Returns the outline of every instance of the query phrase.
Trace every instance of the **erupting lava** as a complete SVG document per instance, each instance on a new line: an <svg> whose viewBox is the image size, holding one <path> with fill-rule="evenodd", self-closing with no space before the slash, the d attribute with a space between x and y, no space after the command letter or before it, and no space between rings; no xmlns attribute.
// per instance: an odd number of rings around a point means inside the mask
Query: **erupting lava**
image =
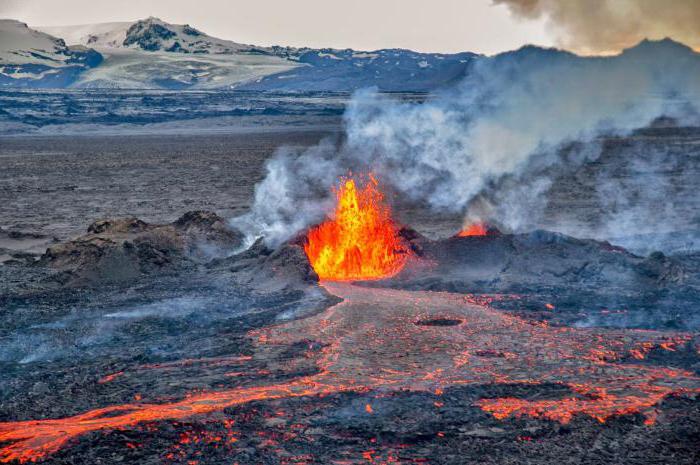
<svg viewBox="0 0 700 465"><path fill-rule="evenodd" d="M337 203L333 218L326 221L309 232L305 249L311 264L321 279L334 281L373 280L393 276L401 270L405 263L408 251L398 234L398 230L391 217L391 212L380 191L376 180L370 175L370 181L360 188L353 179L344 180L336 191Z"/></svg>
<svg viewBox="0 0 700 465"><path fill-rule="evenodd" d="M466 226L458 233L458 237L484 236L488 235L488 229L484 223L473 223L467 226Z"/></svg>
<svg viewBox="0 0 700 465"><path fill-rule="evenodd" d="M501 384L536 388L556 384L567 390L547 399L537 395L515 396L522 390L514 390L510 395L481 397L472 405L501 420L511 417L531 417L567 423L579 416L590 416L602 422L613 416L637 413L645 414L647 426L655 422L658 404L669 395L700 395L700 378L693 372L635 362L655 348L674 350L692 341L691 334L609 329L558 328L521 319L475 303L473 297L446 293L363 288L345 283L325 283L326 290L344 300L316 315L254 330L248 333L256 349L251 357L235 357L228 360L204 359L195 363L221 368L221 376L236 362L265 361L270 369L284 372L291 359L279 357L279 351L296 344L317 341L322 349L312 355L318 369L316 373L277 383L259 383L228 389L199 392L170 403L135 403L105 407L66 418L0 422L0 462L40 460L65 447L75 438L90 432L137 428L140 423L151 421L170 421L213 413L229 407L254 401L324 395L343 392L420 391L441 395L447 387ZM456 325L418 326L415 321L434 321L453 320L463 322ZM364 408L367 414L377 412L368 402ZM166 364L168 370L178 365ZM165 365L150 365L161 369Z"/></svg>

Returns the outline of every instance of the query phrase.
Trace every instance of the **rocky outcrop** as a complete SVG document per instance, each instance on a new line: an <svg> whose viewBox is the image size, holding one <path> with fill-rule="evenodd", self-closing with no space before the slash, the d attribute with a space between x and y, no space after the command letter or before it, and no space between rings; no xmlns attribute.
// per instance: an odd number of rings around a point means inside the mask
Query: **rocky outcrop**
<svg viewBox="0 0 700 465"><path fill-rule="evenodd" d="M512 291L516 287L540 288L549 286L570 285L593 288L618 288L662 286L669 284L681 284L686 281L687 275L680 263L659 252L654 253L645 258L633 254L622 248L600 241L580 239L548 231L536 231L525 234L509 234L491 233L485 236L455 237L434 241L429 240L410 230L400 232L417 257L416 263L409 266L396 278L396 282L413 283L419 280L424 281L458 282L469 288L487 288L491 291L504 292ZM431 263L429 269L421 266L421 262Z"/></svg>
<svg viewBox="0 0 700 465"><path fill-rule="evenodd" d="M164 41L171 39L177 35L163 24L153 18L149 18L148 20L136 22L129 29L125 40L123 44L125 46L136 45L147 51L153 51L160 50Z"/></svg>
<svg viewBox="0 0 700 465"><path fill-rule="evenodd" d="M413 252L413 257L401 273L394 278L366 285L418 290L445 291L472 294L477 293L496 294L496 306L538 319L546 319L567 325L571 324L694 329L700 324L700 314L693 303L700 297L700 281L698 277L698 258L669 256L657 251L644 258L607 242L583 239L542 230L524 234L490 234L486 236L456 237L432 241L411 230L404 230L400 233Z"/></svg>
<svg viewBox="0 0 700 465"><path fill-rule="evenodd" d="M225 259L212 261L209 267L213 272L225 271L235 274L237 282L244 286L257 292L267 293L283 290L287 291L304 288L319 281L318 276L311 266L302 246L296 242L285 243L275 250L268 248L261 239L252 246L240 254Z"/></svg>
<svg viewBox="0 0 700 465"><path fill-rule="evenodd" d="M60 276L64 284L81 285L95 285L126 282L147 274L162 273L207 262L218 256L230 254L242 245L242 235L228 227L222 218L211 212L197 211L187 213L171 224L149 224L137 218L107 219L96 221L88 227L87 234L71 241L50 247L40 259L39 264L61 272Z"/></svg>

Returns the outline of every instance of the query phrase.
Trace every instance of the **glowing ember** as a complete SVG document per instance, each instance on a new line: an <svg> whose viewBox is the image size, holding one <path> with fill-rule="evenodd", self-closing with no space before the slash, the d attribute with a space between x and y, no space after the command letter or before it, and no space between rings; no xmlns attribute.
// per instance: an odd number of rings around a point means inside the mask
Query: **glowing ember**
<svg viewBox="0 0 700 465"><path fill-rule="evenodd" d="M458 233L458 237L484 236L488 235L488 231L486 225L482 223L474 223L467 226Z"/></svg>
<svg viewBox="0 0 700 465"><path fill-rule="evenodd" d="M353 179L344 180L340 187L336 192L337 204L333 217L309 232L305 249L312 266L321 279L336 281L363 280L373 280L393 276L401 270L405 263L408 251L405 245L398 235L398 230L391 217L391 212L378 188L377 180L370 176L370 182L359 188Z"/></svg>

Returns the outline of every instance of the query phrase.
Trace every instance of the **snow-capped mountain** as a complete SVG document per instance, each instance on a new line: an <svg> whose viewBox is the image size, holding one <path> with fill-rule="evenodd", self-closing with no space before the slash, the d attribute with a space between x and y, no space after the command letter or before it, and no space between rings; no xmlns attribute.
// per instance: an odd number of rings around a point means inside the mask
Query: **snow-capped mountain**
<svg viewBox="0 0 700 465"><path fill-rule="evenodd" d="M67 42L95 48L105 57L104 61L100 67L83 74L74 87L105 88L200 89L231 88L269 75L281 73L300 66L294 61L268 53L255 47L212 37L188 25L173 25L154 17L131 23L111 23L92 25L40 28L44 31L65 37Z"/></svg>
<svg viewBox="0 0 700 465"><path fill-rule="evenodd" d="M153 52L158 51L185 53L221 55L256 51L256 47L216 38L208 35L188 25L177 25L168 23L153 17L133 22L110 23L91 25L40 28L40 30L63 38L70 44L76 44L94 47L127 48Z"/></svg>
<svg viewBox="0 0 700 465"><path fill-rule="evenodd" d="M0 20L0 86L25 87L65 87L74 83L82 73L91 68L99 65L102 61L102 56L97 52L82 46L74 47L67 47L64 40L30 28L26 24L12 20Z"/></svg>
<svg viewBox="0 0 700 465"><path fill-rule="evenodd" d="M95 49L104 59L100 66L84 71L68 86L80 88L177 89L200 89L235 88L251 90L310 91L351 91L364 87L375 86L384 91L425 91L446 85L465 76L472 61L477 55L471 53L449 54L432 54L396 49L361 52L348 49L344 50L279 47L261 47L215 38L188 25L175 25L152 17L140 21L76 26L40 28L43 32L63 39L66 43Z"/></svg>

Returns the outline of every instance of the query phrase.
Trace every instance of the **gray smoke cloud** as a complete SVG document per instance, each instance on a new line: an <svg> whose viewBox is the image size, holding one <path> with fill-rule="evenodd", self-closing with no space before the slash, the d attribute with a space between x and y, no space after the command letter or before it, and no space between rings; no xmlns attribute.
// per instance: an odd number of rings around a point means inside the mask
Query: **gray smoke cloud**
<svg viewBox="0 0 700 465"><path fill-rule="evenodd" d="M580 53L591 54L617 52L633 45L644 39L662 39L668 37L686 44L695 49L700 51L700 2L694 0L493 0L493 4L504 4L518 17L530 19L545 18L549 27L562 47Z"/></svg>
<svg viewBox="0 0 700 465"><path fill-rule="evenodd" d="M700 107L700 56L681 44L668 41L646 42L613 58L587 58L560 51L531 47L475 61L465 80L456 87L436 94L423 103L402 102L370 90L359 92L352 100L345 114L346 139L340 146L328 140L308 150L281 149L267 164L268 176L257 186L252 212L232 222L251 237L264 236L273 246L321 220L333 205L328 192L338 177L353 172L373 171L396 196L430 206L433 210L463 213L470 218L485 219L515 231L530 228L546 204L543 193L550 187L554 176L600 156L599 135L626 134L649 123L663 115L685 120L698 117L692 110Z"/></svg>

